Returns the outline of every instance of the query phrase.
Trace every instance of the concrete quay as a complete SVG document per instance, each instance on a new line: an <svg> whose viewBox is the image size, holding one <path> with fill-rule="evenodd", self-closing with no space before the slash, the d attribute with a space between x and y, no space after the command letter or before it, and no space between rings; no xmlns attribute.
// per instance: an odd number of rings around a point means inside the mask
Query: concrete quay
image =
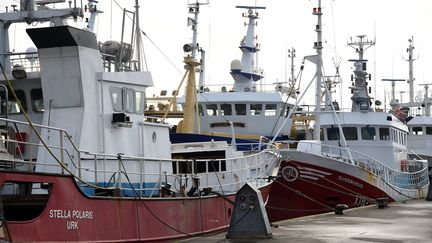
<svg viewBox="0 0 432 243"><path fill-rule="evenodd" d="M310 216L282 221L275 223L278 227L272 229L273 238L262 240L229 240L225 239L226 232L217 235L187 239L178 242L266 242L270 243L289 242L322 243L329 242L374 242L385 243L420 242L432 242L432 202L421 200L411 200L404 203L391 203L387 208L379 209L376 205L346 210L343 215L336 215L332 213Z"/></svg>

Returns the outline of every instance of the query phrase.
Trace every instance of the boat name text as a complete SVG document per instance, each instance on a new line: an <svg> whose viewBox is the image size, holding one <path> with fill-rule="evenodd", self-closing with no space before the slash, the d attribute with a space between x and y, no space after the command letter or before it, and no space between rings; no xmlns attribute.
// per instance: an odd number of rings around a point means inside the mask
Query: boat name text
<svg viewBox="0 0 432 243"><path fill-rule="evenodd" d="M94 215L93 211L87 210L76 210L56 209L52 209L50 210L49 211L49 218L68 219L93 219L93 215Z"/></svg>
<svg viewBox="0 0 432 243"><path fill-rule="evenodd" d="M341 181L351 184L360 188L363 188L363 184L357 182L351 179L340 176L337 178Z"/></svg>

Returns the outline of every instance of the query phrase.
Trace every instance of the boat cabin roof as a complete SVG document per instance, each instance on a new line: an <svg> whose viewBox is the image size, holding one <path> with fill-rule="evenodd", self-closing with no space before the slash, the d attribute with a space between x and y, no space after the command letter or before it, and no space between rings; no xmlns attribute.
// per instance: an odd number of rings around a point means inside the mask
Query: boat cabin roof
<svg viewBox="0 0 432 243"><path fill-rule="evenodd" d="M338 119L342 126L347 124L354 125L389 126L391 126L406 132L408 132L407 128L399 119L392 115L388 113L380 112L337 112ZM322 126L337 125L337 121L334 117L334 113L321 113L320 116L320 125Z"/></svg>
<svg viewBox="0 0 432 243"><path fill-rule="evenodd" d="M287 98L288 97L277 92L268 93L262 92L216 92L214 93L200 93L197 95L199 103L234 103L239 102L248 103L252 102L265 103L285 103ZM181 104L185 103L185 96L182 96L177 102Z"/></svg>
<svg viewBox="0 0 432 243"><path fill-rule="evenodd" d="M432 125L432 117L428 116L416 116L407 122L408 127L409 126L427 125Z"/></svg>

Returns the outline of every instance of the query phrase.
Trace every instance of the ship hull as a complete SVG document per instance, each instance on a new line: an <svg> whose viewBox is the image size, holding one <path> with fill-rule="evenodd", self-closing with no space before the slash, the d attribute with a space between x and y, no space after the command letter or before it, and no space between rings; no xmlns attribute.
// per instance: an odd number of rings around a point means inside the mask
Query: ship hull
<svg viewBox="0 0 432 243"><path fill-rule="evenodd" d="M82 193L72 177L51 174L10 172L0 171L0 184L13 182L49 185L49 196L42 207L38 206L40 211L38 215L29 216L26 212L35 211L30 208L28 202L8 200L8 196L2 195L2 201L3 211L5 219L0 230L0 237L10 242L63 242L67 241L76 242L138 242L171 241L175 239L201 235L225 230L229 225L233 205L228 200L235 200L235 194L227 195L225 199L216 195L191 198L149 198L145 199L105 197L101 198L91 198ZM272 184L268 184L260 189L264 200L267 199Z"/></svg>
<svg viewBox="0 0 432 243"><path fill-rule="evenodd" d="M336 160L321 157L297 152L293 152L289 157L291 159L282 161L277 178L271 189L269 198L266 207L270 222L334 211L336 204L344 204L351 208L366 205L372 203L378 198L388 198L389 202L395 200L380 188L381 180L371 173L348 163L342 163Z"/></svg>

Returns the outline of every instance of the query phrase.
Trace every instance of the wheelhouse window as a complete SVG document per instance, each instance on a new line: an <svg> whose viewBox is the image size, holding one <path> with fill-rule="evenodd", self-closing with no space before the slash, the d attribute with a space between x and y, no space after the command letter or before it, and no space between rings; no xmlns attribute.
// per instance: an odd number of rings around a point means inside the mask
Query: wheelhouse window
<svg viewBox="0 0 432 243"><path fill-rule="evenodd" d="M134 112L134 91L131 89L127 88L125 89L124 90L124 103L125 107L124 107L126 112L130 112L130 113Z"/></svg>
<svg viewBox="0 0 432 243"><path fill-rule="evenodd" d="M422 127L413 127L412 130L412 134L415 135L423 135L423 131Z"/></svg>
<svg viewBox="0 0 432 243"><path fill-rule="evenodd" d="M346 140L358 140L357 129L357 127L343 127L343 132Z"/></svg>
<svg viewBox="0 0 432 243"><path fill-rule="evenodd" d="M390 133L389 128L379 128L379 134L380 140L387 141L391 140L390 137Z"/></svg>
<svg viewBox="0 0 432 243"><path fill-rule="evenodd" d="M117 87L110 87L111 96L113 105L113 110L117 112L119 112L123 110L122 91L122 89Z"/></svg>
<svg viewBox="0 0 432 243"><path fill-rule="evenodd" d="M391 139L393 142L397 142L396 134L396 130L395 129L391 129Z"/></svg>
<svg viewBox="0 0 432 243"><path fill-rule="evenodd" d="M9 114L17 114L22 113L22 111L18 103L13 97L9 91L8 103L7 104L7 109ZM27 106L26 101L25 94L23 90L15 90L16 96L17 94L18 99L22 106L25 111L27 111ZM5 114L6 112L6 99L4 91L2 91L1 93L0 91L1 103L1 114Z"/></svg>
<svg viewBox="0 0 432 243"><path fill-rule="evenodd" d="M280 116L284 116L284 117L288 116L290 110L290 106L289 106L285 104L286 105L283 105L280 109Z"/></svg>
<svg viewBox="0 0 432 243"><path fill-rule="evenodd" d="M136 91L130 88L121 88L112 86L110 88L111 98L114 112L125 112L132 113L143 114L145 106L145 93L140 91Z"/></svg>
<svg viewBox="0 0 432 243"><path fill-rule="evenodd" d="M232 108L231 104L221 104L220 107L221 111L221 115L227 116L231 116L232 114Z"/></svg>
<svg viewBox="0 0 432 243"><path fill-rule="evenodd" d="M198 112L199 116L204 116L203 106L200 104L198 106Z"/></svg>
<svg viewBox="0 0 432 243"><path fill-rule="evenodd" d="M432 127L426 127L426 135L432 135Z"/></svg>
<svg viewBox="0 0 432 243"><path fill-rule="evenodd" d="M376 132L375 127L371 127L367 126L368 127L362 127L361 129L362 139L365 140L375 140L376 138Z"/></svg>
<svg viewBox="0 0 432 243"><path fill-rule="evenodd" d="M235 107L236 115L246 115L246 104L235 104Z"/></svg>
<svg viewBox="0 0 432 243"><path fill-rule="evenodd" d="M254 116L261 115L262 113L262 109L263 105L261 104L250 104L250 111L252 116Z"/></svg>
<svg viewBox="0 0 432 243"><path fill-rule="evenodd" d="M277 108L277 104L266 104L265 107L265 116L275 116L276 114Z"/></svg>
<svg viewBox="0 0 432 243"><path fill-rule="evenodd" d="M143 114L145 105L145 94L146 93L137 91L136 93L135 91L135 112L139 114Z"/></svg>
<svg viewBox="0 0 432 243"><path fill-rule="evenodd" d="M330 140L338 140L340 139L339 128L333 127L331 128L327 128L327 139Z"/></svg>
<svg viewBox="0 0 432 243"><path fill-rule="evenodd" d="M217 116L217 105L215 104L206 104L206 112L208 116Z"/></svg>
<svg viewBox="0 0 432 243"><path fill-rule="evenodd" d="M31 103L33 111L36 112L44 112L44 107L43 98L42 89L33 89L31 90L30 91Z"/></svg>

